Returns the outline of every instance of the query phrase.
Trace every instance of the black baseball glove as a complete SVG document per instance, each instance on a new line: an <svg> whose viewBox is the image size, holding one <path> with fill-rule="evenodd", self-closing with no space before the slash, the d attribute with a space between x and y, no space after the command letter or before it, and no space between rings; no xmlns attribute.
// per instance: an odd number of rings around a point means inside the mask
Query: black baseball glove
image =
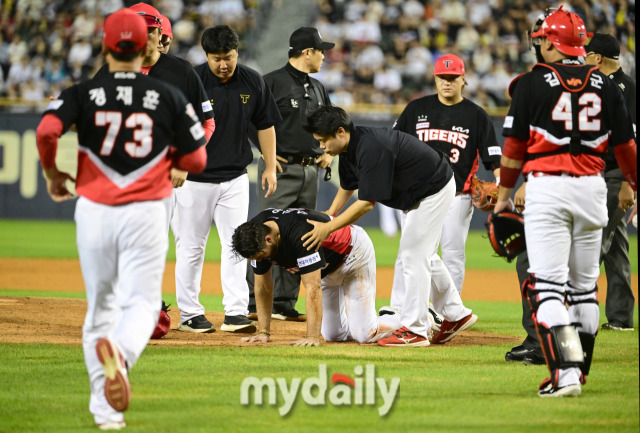
<svg viewBox="0 0 640 433"><path fill-rule="evenodd" d="M522 215L515 211L504 211L490 214L485 225L487 229L489 239L494 250L499 256L505 257L509 263L519 254L526 250L525 234L524 229L524 220Z"/></svg>

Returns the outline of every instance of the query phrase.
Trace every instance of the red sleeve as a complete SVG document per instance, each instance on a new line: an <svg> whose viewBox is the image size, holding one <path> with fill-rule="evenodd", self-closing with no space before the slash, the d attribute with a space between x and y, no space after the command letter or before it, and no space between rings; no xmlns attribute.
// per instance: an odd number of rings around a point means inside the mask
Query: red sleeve
<svg viewBox="0 0 640 433"><path fill-rule="evenodd" d="M56 116L52 114L46 114L42 119L37 129L36 134L37 145L42 167L45 169L49 169L54 167L57 148L58 140L62 133L64 128L62 121Z"/></svg>
<svg viewBox="0 0 640 433"><path fill-rule="evenodd" d="M526 153L526 140L520 139L510 136L505 139L503 150L503 156L511 159L516 160L524 161Z"/></svg>
<svg viewBox="0 0 640 433"><path fill-rule="evenodd" d="M205 132L205 137L208 143L212 136L215 130L215 122L214 118L212 118L205 120L205 121L202 125Z"/></svg>
<svg viewBox="0 0 640 433"><path fill-rule="evenodd" d="M635 140L631 139L626 143L618 145L614 147L614 153L619 166L628 183L632 186L633 191L637 191L637 149Z"/></svg>
<svg viewBox="0 0 640 433"><path fill-rule="evenodd" d="M201 146L197 149L190 153L182 155L177 153L173 155L173 165L177 168L193 174L201 173L205 169L207 161L207 154L204 146Z"/></svg>

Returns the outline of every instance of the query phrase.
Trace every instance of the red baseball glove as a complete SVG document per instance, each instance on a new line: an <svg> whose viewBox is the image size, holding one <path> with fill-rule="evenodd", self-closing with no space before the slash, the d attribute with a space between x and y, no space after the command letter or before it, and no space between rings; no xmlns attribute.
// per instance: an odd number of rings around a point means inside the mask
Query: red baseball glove
<svg viewBox="0 0 640 433"><path fill-rule="evenodd" d="M482 211L492 211L494 208L497 201L498 193L498 187L495 182L489 182L480 180L477 176L474 175L471 180L471 184L470 189L473 206Z"/></svg>

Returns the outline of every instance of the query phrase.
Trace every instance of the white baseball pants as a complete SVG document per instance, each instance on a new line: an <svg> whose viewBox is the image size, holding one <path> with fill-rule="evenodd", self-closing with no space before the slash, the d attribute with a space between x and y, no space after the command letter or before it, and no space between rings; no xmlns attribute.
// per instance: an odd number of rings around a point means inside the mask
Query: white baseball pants
<svg viewBox="0 0 640 433"><path fill-rule="evenodd" d="M146 346L157 323L161 304L162 281L168 247L167 224L170 200L147 201L118 206L103 205L81 197L76 204L77 245L87 298L87 312L83 328L83 349L90 382L91 392L89 408L97 424L122 421L123 415L111 408L104 395L104 371L98 359L95 348L98 338L108 337L114 342L123 356L129 368L133 367Z"/></svg>
<svg viewBox="0 0 640 433"><path fill-rule="evenodd" d="M247 221L249 202L249 179L246 173L230 181L219 183L202 183L187 180L183 186L177 189L177 203L172 223L176 245L176 268L175 272L177 301L181 314L181 323L196 316L204 314L205 310L199 301L199 297L206 244L213 222L217 228L221 244L221 282L224 295L223 304L226 316L248 315L249 290L245 280L247 260L238 260L232 253L231 244L232 235L237 226Z"/></svg>
<svg viewBox="0 0 640 433"><path fill-rule="evenodd" d="M345 262L330 274L324 277L322 281L322 289L323 317L321 331L323 338L327 341L345 341L352 339L362 343L373 343L386 336L401 327L400 319L395 315L377 316L375 304L376 290L376 264L373 244L363 228L356 226L351 226L351 239L352 250L346 258Z"/></svg>
<svg viewBox="0 0 640 433"><path fill-rule="evenodd" d="M441 235L440 246L442 256L442 260L447 268L457 290L461 295L465 274L465 267L466 261L465 246L469 231L470 223L473 212L473 208L470 194L461 194L456 196L446 216Z"/></svg>
<svg viewBox="0 0 640 433"><path fill-rule="evenodd" d="M530 265L529 270L536 278L564 285L564 291L576 296L594 289L599 275L599 263L602 229L607 224L606 184L603 178L598 176L579 177L544 176L540 177L529 177L526 187L525 232ZM539 294L540 301L551 298L541 303L536 313L537 323L543 323L548 327L578 323L578 331L595 335L599 321L599 309L595 303L574 304L567 310L563 300L554 294L544 292ZM560 371L559 387L578 383L580 371L577 367ZM534 284L536 290L558 290L559 286L538 281Z"/></svg>

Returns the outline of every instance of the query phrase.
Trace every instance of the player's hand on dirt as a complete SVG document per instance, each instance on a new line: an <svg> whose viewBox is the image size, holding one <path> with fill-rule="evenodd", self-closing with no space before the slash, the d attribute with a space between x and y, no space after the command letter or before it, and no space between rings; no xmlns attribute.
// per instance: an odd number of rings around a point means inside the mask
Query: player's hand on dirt
<svg viewBox="0 0 640 433"><path fill-rule="evenodd" d="M514 196L514 204L517 210L517 211L521 213L524 209L525 205L525 184L524 182L516 192Z"/></svg>
<svg viewBox="0 0 640 433"><path fill-rule="evenodd" d="M334 157L326 153L323 153L323 154L317 157L315 161L318 166L323 169L325 169L331 165L333 158Z"/></svg>
<svg viewBox="0 0 640 433"><path fill-rule="evenodd" d="M178 188L183 186L186 180L188 173L187 171L183 171L176 168L172 168L171 171L171 175L170 173L172 183L174 188Z"/></svg>
<svg viewBox="0 0 640 433"><path fill-rule="evenodd" d="M626 213L630 208L634 206L634 193L632 189L628 183L623 181L621 185L618 198L619 198L619 202L618 206Z"/></svg>
<svg viewBox="0 0 640 433"><path fill-rule="evenodd" d="M295 346L317 346L321 345L320 340L319 338L315 337L306 337L304 338L290 343L290 345Z"/></svg>
<svg viewBox="0 0 640 433"><path fill-rule="evenodd" d="M316 251L319 249L323 241L329 236L331 232L326 223L321 222L307 219L308 223L314 226L312 230L303 235L301 239L303 241L303 245L309 251L313 249Z"/></svg>
<svg viewBox="0 0 640 433"><path fill-rule="evenodd" d="M271 341L270 339L270 335L264 332L262 332L249 337L240 338L240 342L245 343L267 343Z"/></svg>
<svg viewBox="0 0 640 433"><path fill-rule="evenodd" d="M277 179L276 175L275 170L271 171L265 170L262 176L262 190L268 189L264 197L266 198L274 194L276 190L277 186Z"/></svg>
<svg viewBox="0 0 640 433"><path fill-rule="evenodd" d="M59 171L56 167L44 170L44 176L46 181L48 193L55 202L61 202L73 198L73 196L66 186L66 181L69 180L75 183L75 179L68 173Z"/></svg>

